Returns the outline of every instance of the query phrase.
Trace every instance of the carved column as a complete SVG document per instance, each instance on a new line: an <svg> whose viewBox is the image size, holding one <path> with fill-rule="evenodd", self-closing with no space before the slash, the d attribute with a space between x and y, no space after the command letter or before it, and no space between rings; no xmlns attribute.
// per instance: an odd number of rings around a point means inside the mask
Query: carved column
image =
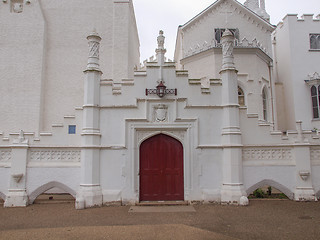
<svg viewBox="0 0 320 240"><path fill-rule="evenodd" d="M26 171L28 151L28 140L24 138L24 134L22 129L18 138L13 141L12 147L11 169L10 186L8 194L5 202L3 207L24 207L28 205L28 197L26 191Z"/></svg>
<svg viewBox="0 0 320 240"><path fill-rule="evenodd" d="M100 81L102 73L99 64L99 50L101 38L95 31L87 37L89 44L89 54L87 67L85 71L86 77L84 87L83 123L82 136L81 165L81 181L80 188L77 194L76 207L78 209L102 205L102 193L100 185L100 140L101 136L100 131Z"/></svg>
<svg viewBox="0 0 320 240"><path fill-rule="evenodd" d="M222 69L220 73L222 81L222 90L223 122L222 135L223 157L223 182L221 190L221 202L223 203L240 204L241 196L243 201L247 202L246 194L243 187L242 160L242 153L241 136L239 114L238 94L237 71L235 67L233 54L234 42L234 35L228 30L226 30L222 37L222 50L223 56Z"/></svg>

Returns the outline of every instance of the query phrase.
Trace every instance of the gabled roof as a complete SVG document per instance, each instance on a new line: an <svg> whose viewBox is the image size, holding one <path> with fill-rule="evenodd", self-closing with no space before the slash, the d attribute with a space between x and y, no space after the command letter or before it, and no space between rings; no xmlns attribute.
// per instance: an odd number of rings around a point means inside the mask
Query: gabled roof
<svg viewBox="0 0 320 240"><path fill-rule="evenodd" d="M235 0L218 0L212 4L208 7L193 18L183 25L179 26L179 28L183 30L184 29L198 21L217 6L224 2L228 1L234 4L248 14L249 14L255 19L265 26L265 27L271 31L275 30L275 26L270 23L245 6L239 2Z"/></svg>

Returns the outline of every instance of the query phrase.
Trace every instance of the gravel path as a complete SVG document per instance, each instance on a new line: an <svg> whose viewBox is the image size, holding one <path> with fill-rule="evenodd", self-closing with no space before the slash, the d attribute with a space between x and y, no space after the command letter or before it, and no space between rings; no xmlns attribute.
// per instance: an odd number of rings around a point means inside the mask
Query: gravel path
<svg viewBox="0 0 320 240"><path fill-rule="evenodd" d="M320 239L320 202L300 202L271 200L262 201L252 200L249 207L210 205L195 205L196 212L154 213L128 213L130 206L118 206L97 208L82 210L75 210L74 205L69 203L53 204L37 204L24 208L0 208L0 239L122 239L220 239L293 239Z"/></svg>

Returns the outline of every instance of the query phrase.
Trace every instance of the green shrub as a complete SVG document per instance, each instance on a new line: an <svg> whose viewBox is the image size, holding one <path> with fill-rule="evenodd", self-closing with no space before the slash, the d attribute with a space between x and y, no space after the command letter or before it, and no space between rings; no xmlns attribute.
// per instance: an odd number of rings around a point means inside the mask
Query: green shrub
<svg viewBox="0 0 320 240"><path fill-rule="evenodd" d="M264 192L261 188L256 189L253 193L253 195L257 198L264 198L265 193Z"/></svg>

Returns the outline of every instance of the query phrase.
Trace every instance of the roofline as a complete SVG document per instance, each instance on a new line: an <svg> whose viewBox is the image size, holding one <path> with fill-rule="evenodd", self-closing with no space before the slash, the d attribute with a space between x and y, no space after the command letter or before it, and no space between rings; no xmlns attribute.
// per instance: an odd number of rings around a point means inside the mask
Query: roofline
<svg viewBox="0 0 320 240"><path fill-rule="evenodd" d="M179 26L179 29L185 30L183 29L187 27L191 24L197 19L209 11L212 7L216 5L220 2L226 0L218 0L216 1L210 5L209 6L194 17L184 24ZM263 22L264 22L265 25L268 25L269 29L270 27L272 31L276 28L276 26L271 24L271 23L267 21L258 15L250 9L245 6L236 0L231 0L233 1L241 7L245 9L250 13L252 14L257 18Z"/></svg>

